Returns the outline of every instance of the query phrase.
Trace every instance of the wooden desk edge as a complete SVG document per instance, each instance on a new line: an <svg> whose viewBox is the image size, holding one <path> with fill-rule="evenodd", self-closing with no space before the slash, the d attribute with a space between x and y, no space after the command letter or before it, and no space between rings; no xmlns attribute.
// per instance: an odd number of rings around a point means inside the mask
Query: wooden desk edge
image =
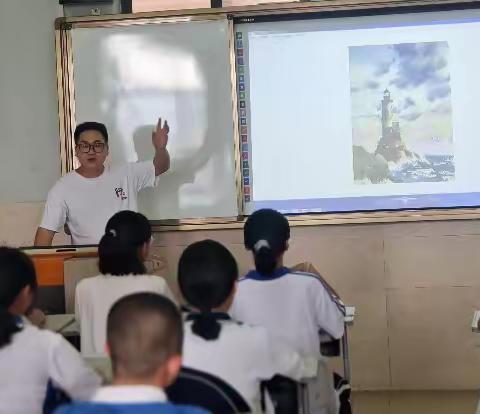
<svg viewBox="0 0 480 414"><path fill-rule="evenodd" d="M480 329L478 325L479 324L480 316L480 310L475 310L474 312L473 319L471 325L472 332L476 333L480 333Z"/></svg>
<svg viewBox="0 0 480 414"><path fill-rule="evenodd" d="M350 326L354 324L354 321L356 312L356 308L353 306L345 306L345 312L344 321L346 325Z"/></svg>

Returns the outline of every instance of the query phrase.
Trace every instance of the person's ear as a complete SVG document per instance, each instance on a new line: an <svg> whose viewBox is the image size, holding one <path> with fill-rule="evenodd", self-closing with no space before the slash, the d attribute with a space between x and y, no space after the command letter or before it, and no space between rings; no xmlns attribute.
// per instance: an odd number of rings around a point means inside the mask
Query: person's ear
<svg viewBox="0 0 480 414"><path fill-rule="evenodd" d="M225 301L223 305L224 306L228 309L229 311L234 301L235 296L237 291L237 281L235 281L235 282L230 293L228 297Z"/></svg>
<svg viewBox="0 0 480 414"><path fill-rule="evenodd" d="M24 298L27 309L31 307L33 305L35 298L35 293L31 286L29 284L22 289L22 292L24 292L25 298Z"/></svg>
<svg viewBox="0 0 480 414"><path fill-rule="evenodd" d="M142 261L143 262L147 260L149 256L150 252L150 249L152 242L151 238L150 240L144 243L140 248L140 257Z"/></svg>
<svg viewBox="0 0 480 414"><path fill-rule="evenodd" d="M164 383L163 387L167 387L173 383L176 379L178 375L182 365L182 359L181 355L173 355L166 361L164 373L165 376L162 382Z"/></svg>
<svg viewBox="0 0 480 414"><path fill-rule="evenodd" d="M21 315L25 315L31 307L33 303L34 299L34 292L30 285L25 285L18 294L15 300L11 306L10 311L15 314Z"/></svg>
<svg viewBox="0 0 480 414"><path fill-rule="evenodd" d="M289 250L290 245L288 240L287 242L286 240L285 247L285 251Z"/></svg>

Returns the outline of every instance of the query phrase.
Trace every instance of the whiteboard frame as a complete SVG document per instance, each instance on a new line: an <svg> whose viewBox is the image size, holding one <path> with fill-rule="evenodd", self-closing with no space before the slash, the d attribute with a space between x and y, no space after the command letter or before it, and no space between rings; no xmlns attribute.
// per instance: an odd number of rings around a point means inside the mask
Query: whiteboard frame
<svg viewBox="0 0 480 414"><path fill-rule="evenodd" d="M60 149L62 175L74 169L76 164L73 136L75 123L74 72L71 30L77 28L111 27L211 20L229 20L229 39L231 74L236 186L239 216L228 218L212 218L151 221L155 231L180 231L234 229L241 228L245 220L243 198L243 181L241 176L240 137L238 123L235 54L234 43L234 20L256 16L298 15L300 19L302 14L309 13L366 11L381 10L387 14L394 14L397 10L410 9L421 11L426 8L447 9L466 9L479 7L479 0L323 0L314 2L283 3L211 9L193 9L104 16L66 17L55 19L55 36ZM480 219L480 207L462 208L331 213L315 213L288 217L292 226L355 224L450 220L469 220Z"/></svg>

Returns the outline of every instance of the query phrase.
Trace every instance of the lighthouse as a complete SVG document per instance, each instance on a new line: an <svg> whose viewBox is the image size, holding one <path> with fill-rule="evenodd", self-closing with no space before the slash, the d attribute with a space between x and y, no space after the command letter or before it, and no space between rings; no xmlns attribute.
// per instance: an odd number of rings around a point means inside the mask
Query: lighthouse
<svg viewBox="0 0 480 414"><path fill-rule="evenodd" d="M395 118L393 110L393 101L389 90L385 88L381 105L381 120L382 134L377 146L376 153L381 155L388 161L397 161L400 157L400 152L406 150L405 146L402 141L399 122Z"/></svg>
<svg viewBox="0 0 480 414"><path fill-rule="evenodd" d="M390 136L392 130L393 118L393 111L392 109L393 101L391 98L390 91L385 88L383 98L381 102L382 114L382 120L381 118L382 126L382 138L386 139L386 138Z"/></svg>

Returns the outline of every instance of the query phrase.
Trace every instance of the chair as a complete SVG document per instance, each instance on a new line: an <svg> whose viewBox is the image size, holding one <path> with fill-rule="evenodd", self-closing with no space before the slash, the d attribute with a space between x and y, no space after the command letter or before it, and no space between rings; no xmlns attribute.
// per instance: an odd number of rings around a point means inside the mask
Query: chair
<svg viewBox="0 0 480 414"><path fill-rule="evenodd" d="M48 381L47 385L46 396L44 401L42 413L45 414L52 414L60 407L71 402L70 398L65 392L58 388L53 385L52 381Z"/></svg>
<svg viewBox="0 0 480 414"><path fill-rule="evenodd" d="M223 380L213 375L190 368L182 367L176 381L170 386L166 390L169 401L178 404L183 404L197 406L205 409L209 411L213 414L223 414L246 413L250 412L251 408L248 404L238 392Z"/></svg>
<svg viewBox="0 0 480 414"><path fill-rule="evenodd" d="M264 411L267 407L266 402L266 397L267 393L274 409L270 411L276 414L308 414L312 412L326 414L336 412L342 414L351 414L350 397L350 385L342 378L337 374L332 374L325 363L319 363L319 377L315 379L304 379L299 381L295 381L289 378L278 375L274 376L271 380L263 381L261 385L262 397L262 407Z"/></svg>
<svg viewBox="0 0 480 414"><path fill-rule="evenodd" d="M277 375L267 381L263 381L261 385L262 403L262 408L264 412L266 409L266 393L267 393L273 405L274 414L295 414L306 413L306 405L304 399L306 395L303 389L303 384L286 377Z"/></svg>

